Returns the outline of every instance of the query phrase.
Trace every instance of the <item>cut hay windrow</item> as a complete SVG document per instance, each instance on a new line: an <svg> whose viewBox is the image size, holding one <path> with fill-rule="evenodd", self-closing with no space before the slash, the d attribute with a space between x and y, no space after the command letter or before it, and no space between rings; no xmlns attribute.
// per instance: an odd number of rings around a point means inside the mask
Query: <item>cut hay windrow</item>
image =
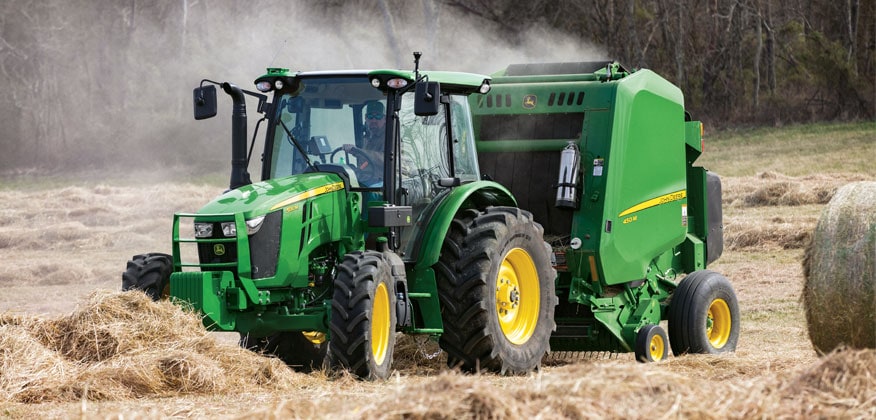
<svg viewBox="0 0 876 420"><path fill-rule="evenodd" d="M4 315L0 317L0 401L28 402L95 400L119 400L185 394L215 394L256 387L275 390L288 389L307 381L307 376L295 373L278 359L261 356L237 347L219 345L213 336L204 329L198 316L166 301L154 302L142 292L122 293L99 291L92 294L79 308L69 315L50 319Z"/></svg>
<svg viewBox="0 0 876 420"><path fill-rule="evenodd" d="M300 404L293 398L248 413L237 418L312 418L357 419L413 418L422 419L497 419L544 418L557 419L608 418L642 419L663 418L872 418L876 411L876 350L848 350L831 353L813 365L763 376L770 364L724 355L702 355L674 358L665 362L645 365L619 360L584 361L551 369L549 374L534 373L528 378L513 381L493 375L466 375L445 371L426 381L384 388L382 395L356 404L353 412L343 405L323 404Z"/></svg>
<svg viewBox="0 0 876 420"><path fill-rule="evenodd" d="M803 264L804 274L804 284L802 296L810 339L817 350L825 354L842 345L857 348L876 348L876 182L857 182L842 187L824 209L805 253Z"/></svg>

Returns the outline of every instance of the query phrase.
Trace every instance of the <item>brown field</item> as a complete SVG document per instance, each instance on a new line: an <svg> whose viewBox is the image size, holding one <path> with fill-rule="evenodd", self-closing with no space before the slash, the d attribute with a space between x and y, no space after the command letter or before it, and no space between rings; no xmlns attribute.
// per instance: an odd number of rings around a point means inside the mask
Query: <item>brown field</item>
<svg viewBox="0 0 876 420"><path fill-rule="evenodd" d="M92 174L69 179L0 177L0 276L0 416L12 418L251 418L759 418L876 418L876 350L848 350L818 357L809 341L801 303L803 250L824 206L839 186L858 180L876 180L874 124L852 126L819 126L720 136L708 146L701 163L722 175L724 192L725 254L711 266L732 281L740 303L742 328L737 352L724 356L689 355L650 365L637 364L628 354L609 358L586 354L551 354L540 371L526 376L463 375L449 370L435 343L405 336L396 350L396 373L387 381L367 383L342 375L294 373L273 359L258 356L237 348L234 335L204 332L197 318L167 303L154 304L141 295L118 293L125 263L134 253L169 250L171 215L176 211L193 211L224 189L218 182L157 181L127 176L115 182ZM826 143L854 145L856 152L846 161L823 152Z"/></svg>

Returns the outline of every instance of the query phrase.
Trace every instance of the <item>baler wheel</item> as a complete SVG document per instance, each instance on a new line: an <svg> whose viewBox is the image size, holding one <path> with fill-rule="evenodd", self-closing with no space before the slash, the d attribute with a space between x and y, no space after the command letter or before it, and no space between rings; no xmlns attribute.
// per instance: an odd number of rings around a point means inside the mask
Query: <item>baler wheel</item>
<svg viewBox="0 0 876 420"><path fill-rule="evenodd" d="M358 251L346 255L338 266L338 273L334 283L334 292L332 302L330 354L330 362L333 367L347 369L353 374L363 379L384 379L390 376L395 342L396 312L396 300L395 285L391 275L389 265L384 259L381 253L373 251Z"/></svg>
<svg viewBox="0 0 876 420"><path fill-rule="evenodd" d="M144 292L155 301L169 297L170 277L173 270L173 264L171 255L160 253L149 253L133 256L132 260L128 261L126 269L122 276L122 291L135 290L140 290Z"/></svg>
<svg viewBox="0 0 876 420"><path fill-rule="evenodd" d="M738 302L734 291L730 283L724 276L710 270L701 270L690 274L682 280L672 296L668 313L670 342L674 354L693 353L715 354L735 351L738 340L740 324Z"/></svg>
<svg viewBox="0 0 876 420"><path fill-rule="evenodd" d="M667 358L669 349L669 340L663 328L658 325L650 324L641 327L637 334L635 352L636 360L643 363L658 362Z"/></svg>
<svg viewBox="0 0 876 420"><path fill-rule="evenodd" d="M542 241L542 227L534 221L530 213L513 207L490 207L483 211L472 209L461 211L453 221L444 243L439 261L434 267L437 279L445 332L439 338L439 344L448 355L448 366L470 372L484 370L511 374L526 373L538 367L543 357L549 350L549 338L556 325L553 319L557 299L554 288L555 271L550 264L549 247Z"/></svg>
<svg viewBox="0 0 876 420"><path fill-rule="evenodd" d="M306 332L292 331L286 331L259 338L253 338L246 334L241 334L239 343L241 347L256 352L275 356L297 371L308 373L325 366L328 344L323 333L315 335ZM319 335L323 336L322 340L318 339Z"/></svg>

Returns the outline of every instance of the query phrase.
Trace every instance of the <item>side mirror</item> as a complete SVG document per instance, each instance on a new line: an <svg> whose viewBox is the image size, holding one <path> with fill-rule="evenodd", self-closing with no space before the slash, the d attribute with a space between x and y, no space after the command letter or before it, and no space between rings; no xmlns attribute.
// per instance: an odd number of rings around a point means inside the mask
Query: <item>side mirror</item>
<svg viewBox="0 0 876 420"><path fill-rule="evenodd" d="M194 118L197 120L207 119L213 117L217 114L217 102L216 87L212 85L199 87L193 90Z"/></svg>
<svg viewBox="0 0 876 420"><path fill-rule="evenodd" d="M415 115L422 116L430 116L435 115L439 112L440 102L440 84L437 82L421 82L416 85L415 90L415 100L414 109Z"/></svg>

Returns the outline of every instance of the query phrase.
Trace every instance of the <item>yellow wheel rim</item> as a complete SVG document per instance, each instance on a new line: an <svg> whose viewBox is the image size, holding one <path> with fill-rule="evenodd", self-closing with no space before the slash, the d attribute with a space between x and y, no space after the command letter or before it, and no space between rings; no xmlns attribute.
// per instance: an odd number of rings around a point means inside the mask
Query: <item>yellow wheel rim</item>
<svg viewBox="0 0 876 420"><path fill-rule="evenodd" d="M732 323L731 315L729 307L725 300L721 299L715 299L711 304L708 311L707 318L706 333L709 341L713 347L720 349L726 344L730 336Z"/></svg>
<svg viewBox="0 0 876 420"><path fill-rule="evenodd" d="M526 342L534 333L538 320L539 315L540 295L538 273L530 255L524 250L520 248L514 248L506 255L499 268L496 284L496 306L499 324L504 335L513 344L520 345Z"/></svg>
<svg viewBox="0 0 876 420"><path fill-rule="evenodd" d="M376 364L383 364L389 350L389 339L391 331L390 324L390 319L389 294L385 283L379 283L375 291L373 302L371 329L371 348Z"/></svg>
<svg viewBox="0 0 876 420"><path fill-rule="evenodd" d="M309 341L314 344L318 345L323 343L326 341L326 337L325 333L317 331L302 331L302 335Z"/></svg>
<svg viewBox="0 0 876 420"><path fill-rule="evenodd" d="M663 359L665 348L665 343L663 338L660 334L655 334L651 339L649 345L649 350L652 361L659 361Z"/></svg>

